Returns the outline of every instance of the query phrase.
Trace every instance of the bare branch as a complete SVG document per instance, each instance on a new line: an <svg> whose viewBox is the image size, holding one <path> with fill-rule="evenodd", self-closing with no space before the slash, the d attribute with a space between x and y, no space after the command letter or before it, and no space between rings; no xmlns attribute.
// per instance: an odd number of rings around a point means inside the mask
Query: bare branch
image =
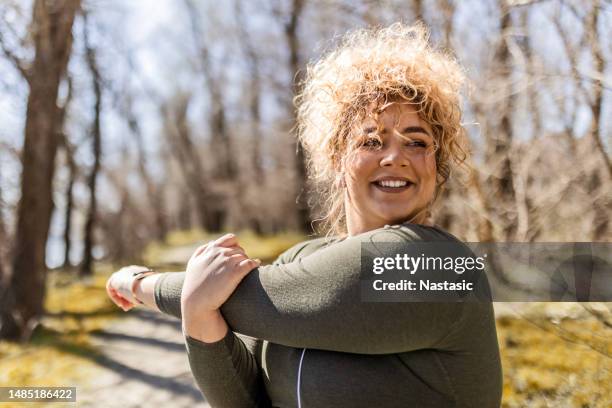
<svg viewBox="0 0 612 408"><path fill-rule="evenodd" d="M11 63L20 73L25 80L29 82L30 75L25 63L15 54L8 47L1 32L0 33L0 47L3 53Z"/></svg>

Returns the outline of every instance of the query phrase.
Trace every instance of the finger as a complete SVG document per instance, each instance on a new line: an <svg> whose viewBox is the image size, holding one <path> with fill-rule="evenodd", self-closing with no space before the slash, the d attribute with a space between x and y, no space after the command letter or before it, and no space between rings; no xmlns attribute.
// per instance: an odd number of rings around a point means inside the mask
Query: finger
<svg viewBox="0 0 612 408"><path fill-rule="evenodd" d="M111 298L112 302L118 307L124 310L125 310L124 305L122 302L121 297L113 290Z"/></svg>
<svg viewBox="0 0 612 408"><path fill-rule="evenodd" d="M134 306L129 300L123 297L120 293L113 289L113 293L114 295L112 298L116 305L123 309L124 311L128 311L130 309Z"/></svg>
<svg viewBox="0 0 612 408"><path fill-rule="evenodd" d="M199 255L206 249L210 242L207 243L202 245L197 248L196 249L192 255L191 258L197 257Z"/></svg>
<svg viewBox="0 0 612 408"><path fill-rule="evenodd" d="M236 235L231 233L227 234L226 234L214 241L214 244L218 246L229 247L233 246L238 245L238 241Z"/></svg>
<svg viewBox="0 0 612 408"><path fill-rule="evenodd" d="M134 307L134 306L130 301L123 299L125 298L120 298L120 307L125 311L127 311Z"/></svg>
<svg viewBox="0 0 612 408"><path fill-rule="evenodd" d="M228 257L228 262L229 264L234 266L238 265L243 261L249 259L245 254L235 254Z"/></svg>
<svg viewBox="0 0 612 408"><path fill-rule="evenodd" d="M110 285L111 280L110 277L107 281L105 286L106 290L107 293L110 298L111 296L111 289L112 289Z"/></svg>
<svg viewBox="0 0 612 408"><path fill-rule="evenodd" d="M236 266L236 270L240 276L244 277L247 274L256 268L259 267L261 263L255 260L249 258L242 261Z"/></svg>
<svg viewBox="0 0 612 408"><path fill-rule="evenodd" d="M221 254L225 255L225 256L229 257L236 254L242 254L246 256L246 255L245 251L241 248L237 247L232 247L228 248L222 248L219 250Z"/></svg>
<svg viewBox="0 0 612 408"><path fill-rule="evenodd" d="M115 290L113 288L112 292L112 296L111 298L117 306L121 307L125 304L126 300Z"/></svg>

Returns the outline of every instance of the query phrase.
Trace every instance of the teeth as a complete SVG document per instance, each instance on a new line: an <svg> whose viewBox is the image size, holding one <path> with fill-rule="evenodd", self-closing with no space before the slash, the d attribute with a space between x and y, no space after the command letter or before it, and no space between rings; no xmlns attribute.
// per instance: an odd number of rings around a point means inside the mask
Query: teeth
<svg viewBox="0 0 612 408"><path fill-rule="evenodd" d="M382 180L384 181L379 181L378 184L384 187L391 187L395 188L404 187L408 184L407 183L406 181L393 180L395 181L387 180Z"/></svg>

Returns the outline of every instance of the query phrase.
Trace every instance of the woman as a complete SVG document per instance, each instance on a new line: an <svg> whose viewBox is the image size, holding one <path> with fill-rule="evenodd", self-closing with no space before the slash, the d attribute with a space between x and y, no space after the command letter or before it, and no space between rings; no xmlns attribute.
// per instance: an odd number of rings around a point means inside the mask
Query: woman
<svg viewBox="0 0 612 408"><path fill-rule="evenodd" d="M464 163L464 131L460 123L459 90L463 80L461 69L452 59L428 47L425 28L395 24L385 29L348 33L341 46L310 67L303 92L298 98L299 137L309 157L309 170L325 200L327 227L334 236L304 242L283 253L273 265L263 266L249 258L231 233L200 247L189 260L186 273L157 274L140 267L126 267L112 276L107 289L115 302L126 310L138 302L182 318L190 365L199 386L213 407L271 406L280 407L496 407L500 405L502 379L492 304L479 302L445 303L367 303L360 299L361 244L443 242L463 245L451 235L430 225L430 209L454 165Z"/></svg>

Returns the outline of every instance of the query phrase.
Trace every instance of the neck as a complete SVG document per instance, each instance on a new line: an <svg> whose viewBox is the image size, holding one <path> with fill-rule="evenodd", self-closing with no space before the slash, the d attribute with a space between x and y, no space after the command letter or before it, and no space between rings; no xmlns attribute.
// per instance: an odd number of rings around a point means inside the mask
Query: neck
<svg viewBox="0 0 612 408"><path fill-rule="evenodd" d="M346 215L346 220L347 232L348 236L352 236L356 235L372 230L383 227L386 225L384 222L376 223L372 222L368 223L362 218L357 215L353 214L351 215L348 211Z"/></svg>
<svg viewBox="0 0 612 408"><path fill-rule="evenodd" d="M397 220L375 219L367 219L360 214L351 206L347 206L345 202L346 216L347 235L352 236L383 227L386 225L395 225L403 223L408 223L432 226L433 222L429 216L429 212L427 208L423 209L417 213L405 219Z"/></svg>

